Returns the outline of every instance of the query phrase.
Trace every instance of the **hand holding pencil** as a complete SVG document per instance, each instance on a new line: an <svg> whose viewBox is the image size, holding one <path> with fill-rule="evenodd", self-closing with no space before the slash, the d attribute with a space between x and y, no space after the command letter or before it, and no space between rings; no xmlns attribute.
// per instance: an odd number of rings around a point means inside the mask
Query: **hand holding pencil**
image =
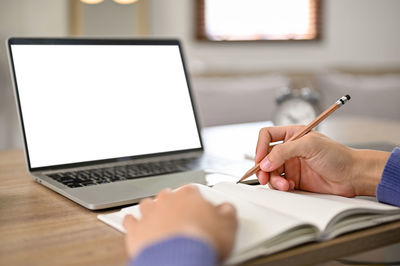
<svg viewBox="0 0 400 266"><path fill-rule="evenodd" d="M284 126L282 127L275 127L265 128L260 131L256 152L256 157L255 161L260 168L256 173L261 184L267 184L271 187L279 190L286 191L294 189L298 189L315 192L334 194L351 197L357 195L375 195L375 189L383 168L387 159L388 154L378 151L361 151L352 149L340 144L317 132L313 131L307 131L308 126ZM269 143L284 140L284 143L271 148ZM293 140L294 136L298 135L299 132L310 132L302 137ZM364 180L369 180L368 184Z"/></svg>
<svg viewBox="0 0 400 266"><path fill-rule="evenodd" d="M349 186L353 174L351 149L341 144L335 142L323 135L314 131L297 140L288 142L274 147L267 152L265 144L278 138L287 140L299 130L304 129L304 126L285 126L283 127L276 127L266 128L261 131L257 147L256 160L260 165L260 170L256 173L260 183L264 185L267 184L272 188L283 191L298 189L309 191L322 193L337 194L350 197L355 195L356 193L352 186Z"/></svg>
<svg viewBox="0 0 400 266"><path fill-rule="evenodd" d="M364 195L375 196L377 185L380 181L383 169L390 154L389 152L385 152L372 150L359 150L350 148L334 141L320 133L313 131L298 139L276 146L271 150L268 143L280 139L288 140L299 130L305 127L300 126L285 126L283 127L272 127L262 129L257 146L256 161L260 163L260 169L257 173L258 180L263 185L267 184L271 187L278 190L285 191L295 189L321 193L334 194L348 197L352 197L358 195ZM285 176L280 175L285 172Z"/></svg>
<svg viewBox="0 0 400 266"><path fill-rule="evenodd" d="M294 135L290 137L290 139L284 141L291 141L296 140L309 132L325 119L332 113L343 105L349 100L352 98L348 95L345 95L338 100L311 122L306 126L300 129ZM260 170L260 164L256 162L256 165L245 173L243 176L237 183L239 183L254 174L259 170ZM278 140L276 141L281 141L282 139Z"/></svg>

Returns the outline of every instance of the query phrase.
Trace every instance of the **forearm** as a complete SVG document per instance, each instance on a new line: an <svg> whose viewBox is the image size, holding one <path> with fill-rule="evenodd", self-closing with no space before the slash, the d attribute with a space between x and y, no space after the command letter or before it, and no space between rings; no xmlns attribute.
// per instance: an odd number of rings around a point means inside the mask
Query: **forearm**
<svg viewBox="0 0 400 266"><path fill-rule="evenodd" d="M355 190L356 195L376 196L376 189L381 179L383 171L390 154L389 152L378 151L374 150L359 150L353 149L353 171L352 176L350 181Z"/></svg>

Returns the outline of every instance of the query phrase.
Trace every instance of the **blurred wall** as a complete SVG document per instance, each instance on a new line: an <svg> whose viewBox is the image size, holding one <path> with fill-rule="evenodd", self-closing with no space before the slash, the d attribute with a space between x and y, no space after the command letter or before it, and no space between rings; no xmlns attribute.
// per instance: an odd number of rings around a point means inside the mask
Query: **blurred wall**
<svg viewBox="0 0 400 266"><path fill-rule="evenodd" d="M5 149L22 148L21 139L14 97L12 88L5 42L8 37L15 36L65 36L68 32L68 9L67 0L34 0L0 0L0 150Z"/></svg>
<svg viewBox="0 0 400 266"><path fill-rule="evenodd" d="M181 0L153 0L151 10L152 34L158 36L176 36L183 39L193 72L218 70L265 69L318 69L322 67L339 66L362 66L378 68L383 67L400 67L400 1L396 0L323 0L323 36L321 41L301 42L287 42L223 43L199 42L194 39L195 33L194 20L195 1Z"/></svg>
<svg viewBox="0 0 400 266"><path fill-rule="evenodd" d="M81 34L85 36L124 36L128 37L135 36L137 32L137 4L127 5L121 5L109 0L96 5L88 5L82 4L80 5L81 11Z"/></svg>
<svg viewBox="0 0 400 266"><path fill-rule="evenodd" d="M89 6L81 4L80 31L82 35L137 37L148 34L152 37L176 37L182 39L188 63L193 74L214 71L227 71L288 70L309 71L333 66L387 68L400 66L400 0L323 0L323 36L321 41L298 42L213 43L204 41L196 41L194 37L195 0L142 0L130 6L119 6L109 0L105 0L100 6ZM67 36L69 32L70 4L72 0L0 0L0 72L0 149L21 148L15 105L11 85L4 41L8 36ZM147 1L147 8L142 7Z"/></svg>

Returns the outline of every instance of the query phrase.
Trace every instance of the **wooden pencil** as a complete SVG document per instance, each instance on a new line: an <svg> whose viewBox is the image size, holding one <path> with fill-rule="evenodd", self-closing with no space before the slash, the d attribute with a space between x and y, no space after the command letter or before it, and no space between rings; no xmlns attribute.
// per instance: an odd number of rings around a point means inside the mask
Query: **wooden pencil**
<svg viewBox="0 0 400 266"><path fill-rule="evenodd" d="M304 128L291 137L288 141L292 141L297 139L303 136L309 132L319 124L331 114L347 102L347 101L351 99L350 95L345 95L338 100L323 112L311 122ZM246 172L240 179L237 183L239 183L246 179L260 170L260 163L257 163L257 164Z"/></svg>

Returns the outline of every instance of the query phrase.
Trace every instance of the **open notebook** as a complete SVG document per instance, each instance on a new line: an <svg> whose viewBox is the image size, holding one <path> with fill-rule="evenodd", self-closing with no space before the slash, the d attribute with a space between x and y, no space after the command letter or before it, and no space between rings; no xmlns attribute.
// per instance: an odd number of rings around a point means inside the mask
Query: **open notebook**
<svg viewBox="0 0 400 266"><path fill-rule="evenodd" d="M338 196L305 192L283 192L269 189L264 186L251 186L243 184L236 184L222 181L211 188L203 185L196 184L203 196L215 205L224 202L230 202L237 208L239 223L234 249L226 264L235 264L260 255L267 255L304 243L312 241L322 241L330 239L347 232L395 220L400 218L400 208L375 202L367 199L347 198ZM100 220L124 233L122 223L123 217L128 213L140 218L138 205L124 208L120 211L104 215L97 215Z"/></svg>

